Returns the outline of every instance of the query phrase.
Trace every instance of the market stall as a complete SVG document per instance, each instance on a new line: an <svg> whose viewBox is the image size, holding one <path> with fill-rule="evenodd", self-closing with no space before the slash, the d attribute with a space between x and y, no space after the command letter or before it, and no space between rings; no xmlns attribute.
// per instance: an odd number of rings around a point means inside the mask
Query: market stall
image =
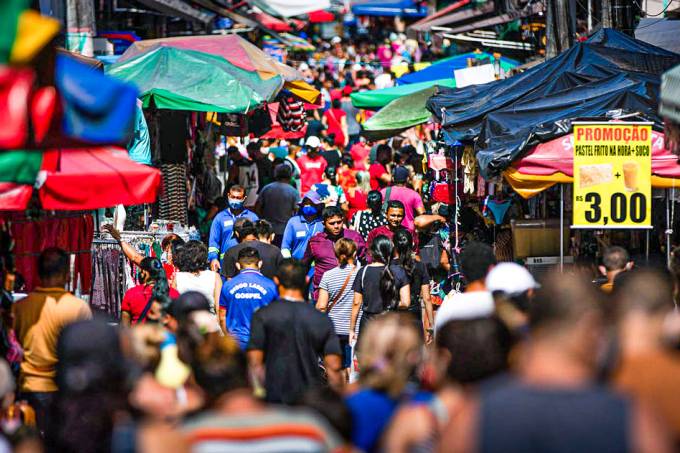
<svg viewBox="0 0 680 453"><path fill-rule="evenodd" d="M656 187L674 187L676 164L663 148L662 121L657 112L661 73L680 62L680 56L636 40L613 30L602 29L583 43L578 43L568 51L511 78L479 86L455 90L443 88L428 101L428 108L441 123L447 143L459 142L474 145L474 155L481 175L488 180L497 180L502 175L511 188L524 197L529 197L559 183L571 183L573 149L569 138L574 124L580 121L608 122L616 119L651 124L652 131L652 185ZM558 192L550 191L553 209L551 211L558 234L563 238L568 225L564 215L574 209L565 206L565 200L571 200L570 184L560 184ZM561 266L569 242L559 240ZM596 223L591 228L601 229L616 226ZM630 195L623 193L619 198L626 199ZM536 204L530 199L529 207Z"/></svg>

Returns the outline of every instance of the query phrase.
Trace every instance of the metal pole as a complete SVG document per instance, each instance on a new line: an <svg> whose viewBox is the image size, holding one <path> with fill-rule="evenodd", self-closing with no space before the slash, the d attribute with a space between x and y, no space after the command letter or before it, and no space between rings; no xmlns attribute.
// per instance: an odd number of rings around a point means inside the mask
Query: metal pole
<svg viewBox="0 0 680 453"><path fill-rule="evenodd" d="M646 243L645 250L646 262L647 266L649 264L650 246L650 230L648 229L645 231L646 235Z"/></svg>
<svg viewBox="0 0 680 453"><path fill-rule="evenodd" d="M670 253L671 239L670 235L671 231L670 216L670 200L669 191L670 190L666 189L666 229L665 233L666 239L666 248L667 262L667 266L670 266Z"/></svg>
<svg viewBox="0 0 680 453"><path fill-rule="evenodd" d="M592 0L588 0L587 3L587 29L589 34L591 33L592 29Z"/></svg>
<svg viewBox="0 0 680 453"><path fill-rule="evenodd" d="M563 272L564 268L564 184L560 184L560 272Z"/></svg>

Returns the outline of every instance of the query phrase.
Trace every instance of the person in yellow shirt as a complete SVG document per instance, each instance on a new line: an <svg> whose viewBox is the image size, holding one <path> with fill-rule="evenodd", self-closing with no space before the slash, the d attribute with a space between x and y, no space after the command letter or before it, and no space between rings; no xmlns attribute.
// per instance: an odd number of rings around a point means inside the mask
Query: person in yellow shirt
<svg viewBox="0 0 680 453"><path fill-rule="evenodd" d="M55 380L57 362L57 342L62 329L69 324L79 320L89 319L93 316L88 304L65 290L70 277L68 253L58 248L47 248L40 254L38 262L38 273L41 284L25 298L14 304L13 309L15 333L24 350L24 354L20 369L19 386L20 398L25 400L35 409L38 428L43 434L47 426L47 411L57 389Z"/></svg>

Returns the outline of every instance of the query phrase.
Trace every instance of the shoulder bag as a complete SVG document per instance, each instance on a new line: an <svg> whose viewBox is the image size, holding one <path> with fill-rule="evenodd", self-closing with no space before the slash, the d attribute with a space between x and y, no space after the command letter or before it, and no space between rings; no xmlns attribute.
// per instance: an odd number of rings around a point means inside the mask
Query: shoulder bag
<svg viewBox="0 0 680 453"><path fill-rule="evenodd" d="M352 265L348 274L341 287L339 291L333 299L329 304L326 309L326 313L328 314L341 298L350 280L356 266Z"/></svg>

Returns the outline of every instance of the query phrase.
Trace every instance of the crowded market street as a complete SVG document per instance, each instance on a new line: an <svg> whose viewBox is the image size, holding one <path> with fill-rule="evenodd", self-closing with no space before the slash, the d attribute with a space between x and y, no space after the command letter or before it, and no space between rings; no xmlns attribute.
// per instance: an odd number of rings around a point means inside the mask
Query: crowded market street
<svg viewBox="0 0 680 453"><path fill-rule="evenodd" d="M680 450L680 235L680 81L680 0L507 0L3 0L0 7L0 452L146 453L409 452L561 453L574 452L671 452Z"/></svg>

